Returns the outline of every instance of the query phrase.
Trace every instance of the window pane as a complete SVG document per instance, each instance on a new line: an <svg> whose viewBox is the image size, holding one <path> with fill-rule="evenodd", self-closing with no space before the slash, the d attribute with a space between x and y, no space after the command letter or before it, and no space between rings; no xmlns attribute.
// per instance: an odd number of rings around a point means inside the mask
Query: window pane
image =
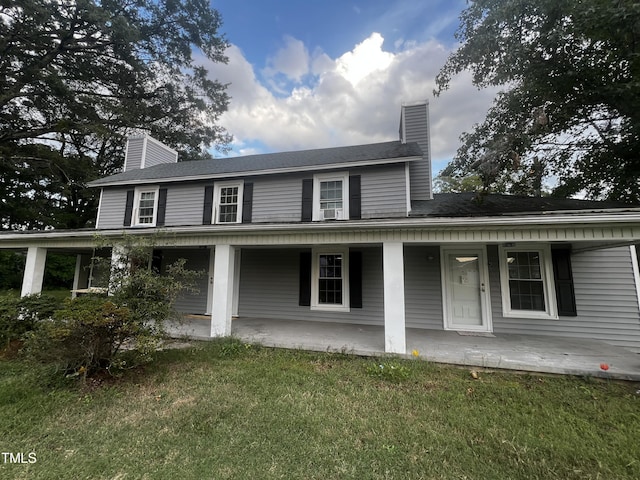
<svg viewBox="0 0 640 480"><path fill-rule="evenodd" d="M238 187L224 187L220 189L220 204L237 204L238 196Z"/></svg>
<svg viewBox="0 0 640 480"><path fill-rule="evenodd" d="M342 305L342 255L324 255L319 255L319 304L327 304Z"/></svg>
<svg viewBox="0 0 640 480"><path fill-rule="evenodd" d="M138 210L138 223L143 224L152 224L154 216L155 192L151 191L152 192L141 192L139 199Z"/></svg>
<svg viewBox="0 0 640 480"><path fill-rule="evenodd" d="M218 212L218 223L234 223L237 221L238 201L239 186L233 186L231 187L221 187L220 190Z"/></svg>
<svg viewBox="0 0 640 480"><path fill-rule="evenodd" d="M507 259L511 308L515 310L542 311L546 310L544 291L544 283L541 272L541 260L539 252L507 252Z"/></svg>
<svg viewBox="0 0 640 480"><path fill-rule="evenodd" d="M343 183L340 179L333 181L328 181L320 182L320 207L322 210L329 209L339 209L343 207L343 194L342 196Z"/></svg>
<svg viewBox="0 0 640 480"><path fill-rule="evenodd" d="M237 218L237 205L221 205L219 211L219 223L232 223L236 222Z"/></svg>

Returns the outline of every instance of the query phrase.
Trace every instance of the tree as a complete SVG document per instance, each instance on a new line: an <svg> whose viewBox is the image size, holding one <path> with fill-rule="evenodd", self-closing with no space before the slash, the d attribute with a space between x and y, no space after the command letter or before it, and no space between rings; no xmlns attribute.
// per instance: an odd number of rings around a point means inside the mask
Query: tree
<svg viewBox="0 0 640 480"><path fill-rule="evenodd" d="M222 19L206 0L0 0L0 166L3 180L0 184L0 228L80 227L89 224L97 208L96 192L85 189L86 181L117 172L123 163L125 139L128 134L145 131L178 150L182 159L202 159L210 146L225 147L231 138L216 122L228 106L226 86L208 77L208 71L194 60L194 50L212 62L226 62L224 52L228 44L218 32Z"/></svg>
<svg viewBox="0 0 640 480"><path fill-rule="evenodd" d="M434 180L433 188L435 193L453 193L472 192L476 192L482 187L480 175L470 175L462 177L458 177L444 176L440 174Z"/></svg>
<svg viewBox="0 0 640 480"><path fill-rule="evenodd" d="M634 0L536 0L475 0L463 12L456 36L461 42L460 48L452 53L436 78L436 96L447 89L452 77L467 69L471 70L474 84L480 87L503 86L483 122L461 137L462 143L453 161L442 174L446 176L474 173L480 175L486 192L497 183L509 184L512 191L529 194L540 192L543 180L550 177L558 179L553 194L567 196L582 193L591 198L601 198L640 203L640 3Z"/></svg>

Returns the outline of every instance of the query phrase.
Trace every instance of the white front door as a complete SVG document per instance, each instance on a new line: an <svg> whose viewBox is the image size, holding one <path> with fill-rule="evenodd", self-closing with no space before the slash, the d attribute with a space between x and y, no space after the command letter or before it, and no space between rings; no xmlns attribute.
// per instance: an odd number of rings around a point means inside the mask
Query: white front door
<svg viewBox="0 0 640 480"><path fill-rule="evenodd" d="M442 264L444 328L450 330L485 332L491 332L489 305L488 284L487 280L488 276L484 249L476 247L467 248L451 247L442 247Z"/></svg>

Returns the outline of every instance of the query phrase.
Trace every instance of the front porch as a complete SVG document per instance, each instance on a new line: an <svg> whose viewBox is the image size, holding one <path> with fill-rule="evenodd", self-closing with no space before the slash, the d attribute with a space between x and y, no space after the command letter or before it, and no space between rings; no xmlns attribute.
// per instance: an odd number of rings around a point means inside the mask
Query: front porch
<svg viewBox="0 0 640 480"><path fill-rule="evenodd" d="M492 336L461 335L453 331L408 328L406 332L407 354L401 356L410 357L413 350L417 350L421 358L428 361L482 368L494 368L545 373L591 376L605 378L640 381L640 355L629 350L599 341L550 336L499 334ZM249 343L255 343L270 347L346 353L365 356L385 356L384 327L338 323L250 318L234 318L231 328L232 336ZM183 325L170 327L170 334L175 337L185 336L195 339L210 340L210 316L189 316ZM599 366L603 363L609 364L609 371L603 371Z"/></svg>

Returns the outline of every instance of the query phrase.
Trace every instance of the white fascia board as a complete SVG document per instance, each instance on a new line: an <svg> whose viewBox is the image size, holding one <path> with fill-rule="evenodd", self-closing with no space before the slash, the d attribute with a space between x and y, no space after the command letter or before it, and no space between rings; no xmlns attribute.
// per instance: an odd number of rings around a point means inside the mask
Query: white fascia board
<svg viewBox="0 0 640 480"><path fill-rule="evenodd" d="M353 232L371 230L390 230L459 229L480 231L503 230L513 227L528 228L533 229L557 225L559 229L580 227L591 228L605 228L622 224L628 224L630 228L640 228L640 212L615 213L600 214L564 215L555 217L543 216L512 217L442 218L407 218L346 221L334 222L290 223L265 223L205 225L149 228L103 229L74 231L64 230L56 230L28 233L0 233L0 249L5 241L12 244L4 248L14 248L18 241L24 246L32 244L36 239L39 246L46 246L46 239L57 240L63 238L72 239L87 239L95 236L112 237L119 237L123 235L148 235L163 232L169 234L187 235L192 234L229 235L255 234L277 232L281 233L318 232L332 231L339 232Z"/></svg>
<svg viewBox="0 0 640 480"><path fill-rule="evenodd" d="M382 159L353 162L346 162L321 165L299 166L273 169L255 170L239 172L232 172L216 174L157 178L132 180L109 182L101 182L98 184L88 183L88 186L93 187L115 186L166 183L212 180L222 178L228 179L276 174L295 173L307 171L321 171L337 169L347 169L366 166L372 166L401 163L412 161L422 160L422 156L411 156L389 159Z"/></svg>

